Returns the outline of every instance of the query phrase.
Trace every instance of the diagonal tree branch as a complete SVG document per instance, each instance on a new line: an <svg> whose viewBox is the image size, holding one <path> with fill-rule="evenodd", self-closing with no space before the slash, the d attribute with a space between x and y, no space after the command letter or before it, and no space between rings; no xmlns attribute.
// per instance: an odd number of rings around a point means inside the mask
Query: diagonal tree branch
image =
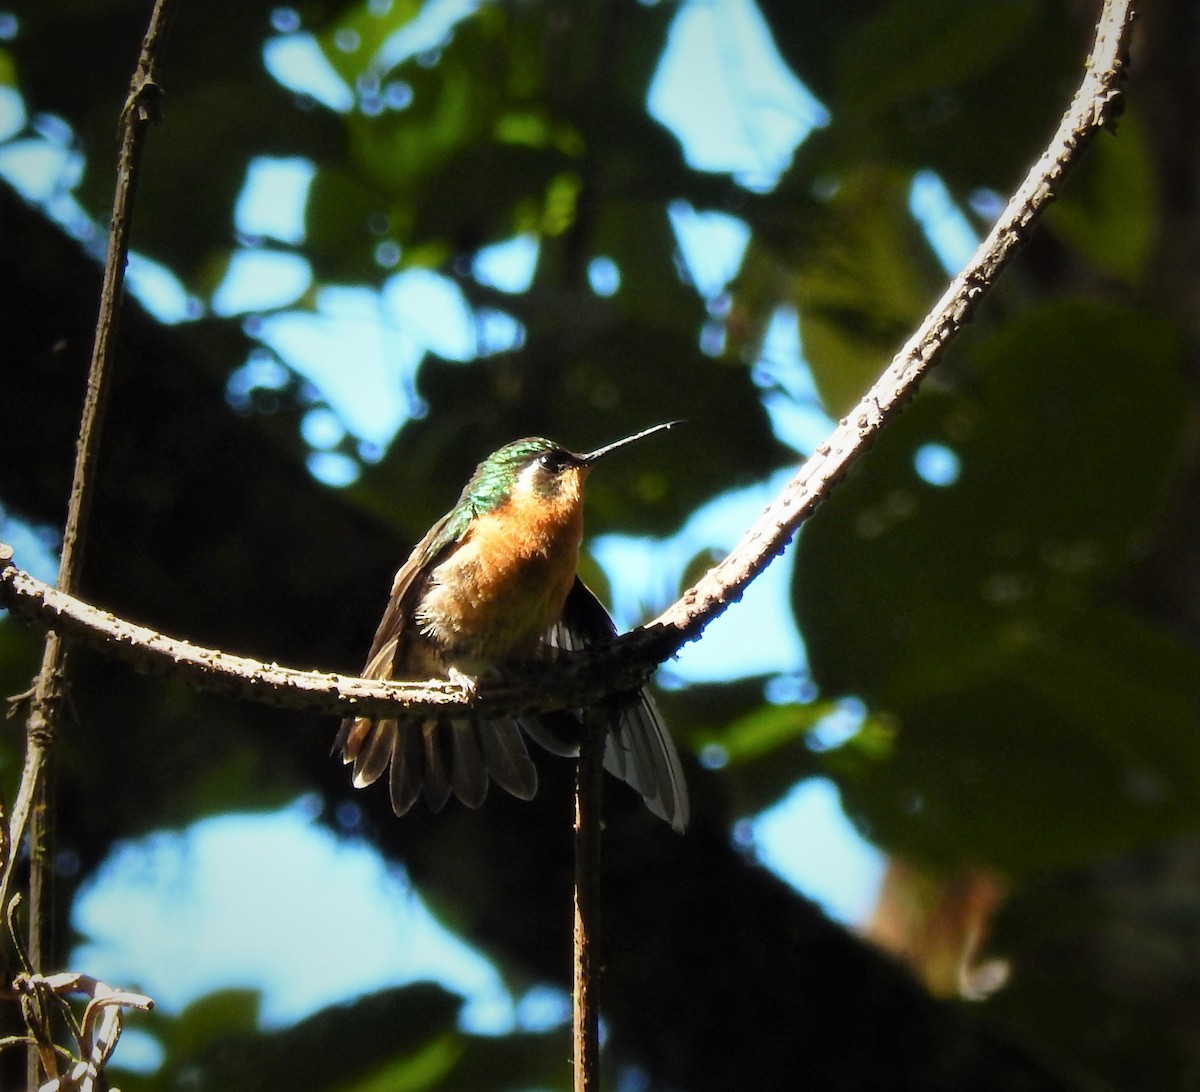
<svg viewBox="0 0 1200 1092"><path fill-rule="evenodd" d="M1133 0L1106 0L1098 22L1093 47L1085 63L1084 77L1046 150L1031 168L987 237L881 376L800 469L726 557L647 627L636 643L660 662L698 635L717 616L739 598L754 578L784 549L802 522L808 518L890 419L899 412L966 322L1029 234L1034 223L1056 195L1064 178L1103 126L1110 125L1119 111L1127 66L1128 32L1135 16Z"/></svg>
<svg viewBox="0 0 1200 1092"><path fill-rule="evenodd" d="M637 687L654 667L677 652L741 595L831 491L886 424L900 410L1004 270L1091 140L1116 117L1121 99L1134 0L1105 0L1081 83L1051 142L1013 195L989 235L883 374L747 531L733 551L652 622L590 653L566 655L562 665L540 666L535 678L515 671L501 684L482 682L475 697L448 683L387 683L279 667L192 645L124 621L38 582L12 564L12 551L0 543L0 606L146 670L171 674L196 686L283 707L343 715L351 711L370 714L471 704L493 712L582 706L609 692Z"/></svg>

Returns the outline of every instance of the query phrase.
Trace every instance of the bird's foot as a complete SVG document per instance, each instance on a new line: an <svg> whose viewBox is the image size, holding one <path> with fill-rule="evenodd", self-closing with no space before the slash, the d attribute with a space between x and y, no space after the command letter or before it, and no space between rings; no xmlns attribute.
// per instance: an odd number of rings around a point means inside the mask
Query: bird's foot
<svg viewBox="0 0 1200 1092"><path fill-rule="evenodd" d="M471 697L476 695L478 687L478 677L461 672L457 667L451 666L446 673L451 683L461 688L466 696Z"/></svg>

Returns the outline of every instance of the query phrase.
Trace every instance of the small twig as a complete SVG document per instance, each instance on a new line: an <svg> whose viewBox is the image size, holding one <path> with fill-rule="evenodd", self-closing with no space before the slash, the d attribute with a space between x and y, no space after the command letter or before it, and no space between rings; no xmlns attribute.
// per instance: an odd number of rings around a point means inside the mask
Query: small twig
<svg viewBox="0 0 1200 1092"><path fill-rule="evenodd" d="M586 722L576 769L574 913L573 926L573 1092L595 1092L599 1087L599 1047L598 950L600 939L600 879L601 808L603 783L603 758L607 729L604 721L589 717Z"/></svg>
<svg viewBox="0 0 1200 1092"><path fill-rule="evenodd" d="M0 1038L0 1052L15 1046L23 1046L27 1047L36 1045L36 1041L31 1035L11 1035Z"/></svg>
<svg viewBox="0 0 1200 1092"><path fill-rule="evenodd" d="M673 655L730 605L789 540L883 427L901 408L1009 262L1085 146L1113 116L1119 103L1127 32L1133 17L1132 0L1106 0L1082 83L1049 146L1025 178L987 238L882 376L743 536L735 548L652 623L614 640L602 649L565 657L565 664L544 667L541 680L506 686L482 685L475 700L450 683L399 684L284 668L196 646L129 623L42 584L11 564L12 550L0 544L0 606L147 670L169 674L196 686L279 706L324 713L376 715L401 709L443 709L450 705L471 704L490 711L575 707L592 703L616 689L635 689L654 666Z"/></svg>
<svg viewBox="0 0 1200 1092"><path fill-rule="evenodd" d="M113 208L99 308L62 547L58 587L69 594L76 588L94 490L96 465L125 278L133 204L145 135L157 112L158 89L154 74L157 55L166 26L171 0L156 0L121 117L122 135ZM45 769L52 748L65 690L67 647L57 632L48 635L26 723L26 752L21 781L11 815L0 883L0 908L7 903L18 852L33 814L33 843L43 848L49 837L49 818L46 807ZM31 894L29 924L29 957L35 971L43 961L42 893L45 887L43 852L31 854ZM37 1057L31 1051L29 1085L37 1085Z"/></svg>
<svg viewBox="0 0 1200 1092"><path fill-rule="evenodd" d="M40 1054L40 1065L49 1082L41 1088L60 1091L90 1092L97 1087L102 1072L115 1048L121 1032L122 1012L126 1007L148 1011L154 1007L154 1000L142 994L115 989L89 975L72 972L43 975L22 972L13 982L12 987L21 1000L29 1035L11 1037L0 1043L0 1048L22 1044L35 1048ZM54 1043L51 1032L51 1005L55 1008L70 1029L76 1048L75 1053ZM73 992L89 996L81 1019L77 1019L66 998ZM70 1067L64 1073L58 1063L60 1058Z"/></svg>

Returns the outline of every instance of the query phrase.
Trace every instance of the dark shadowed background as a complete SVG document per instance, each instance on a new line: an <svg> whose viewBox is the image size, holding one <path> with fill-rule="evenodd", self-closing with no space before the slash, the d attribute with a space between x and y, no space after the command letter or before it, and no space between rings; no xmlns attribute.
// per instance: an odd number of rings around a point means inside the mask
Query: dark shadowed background
<svg viewBox="0 0 1200 1092"><path fill-rule="evenodd" d="M351 672L360 667L394 569L487 452L518 435L547 434L581 451L663 419L689 425L616 457L589 481L585 575L627 628L657 612L713 560L898 349L1047 140L1079 79L1098 4L1060 0L897 0L834 5L798 0L263 3L182 0L163 61L164 121L151 132L135 220L134 259L83 583L86 598L165 632L270 661ZM745 601L661 675L660 703L686 756L695 822L677 837L612 782L605 839L603 1000L611 1088L1077 1089L1200 1087L1200 810L1200 478L1197 455L1199 13L1188 0L1161 0L1136 24L1128 105L1115 134L1102 137L933 379ZM542 755L539 798L394 819L382 791L355 792L329 750L335 722L207 697L81 652L56 767L58 966L120 978L151 948L162 1004L116 1053L124 1090L566 1088L569 1047L560 1006L569 963L570 766ZM117 119L150 8L141 0L24 0L0 10L0 532L20 565L45 568L64 514L113 182ZM39 633L0 620L0 692L23 691L39 659ZM254 952L294 933L286 985L272 990ZM10 801L20 767L20 721L0 736L0 780ZM854 932L780 878L784 859L808 861L807 880ZM810 824L781 801L829 800L834 786L844 809ZM428 914L477 950L453 953ZM214 902L207 883L241 894Z"/></svg>

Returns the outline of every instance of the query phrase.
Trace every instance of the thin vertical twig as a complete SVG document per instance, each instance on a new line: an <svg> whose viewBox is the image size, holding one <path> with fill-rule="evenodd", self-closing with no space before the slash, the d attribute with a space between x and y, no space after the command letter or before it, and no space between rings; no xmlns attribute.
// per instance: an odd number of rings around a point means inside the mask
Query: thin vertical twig
<svg viewBox="0 0 1200 1092"><path fill-rule="evenodd" d="M174 0L156 0L121 115L121 145L100 302L76 453L57 587L72 594L77 585L96 479L95 471L124 286L134 202L146 132L157 118L160 90L154 72ZM40 669L34 685L26 721L26 749L22 777L9 822L6 857L0 877L0 908L7 905L17 856L28 828L34 850L31 863L28 953L34 973L43 964L44 908L41 903L46 887L45 849L50 837L50 818L47 806L46 773L64 703L68 645L54 632L47 637ZM31 1060L30 1087L37 1086L36 1053Z"/></svg>
<svg viewBox="0 0 1200 1092"><path fill-rule="evenodd" d="M598 955L600 924L600 859L603 758L607 726L597 718L587 717L576 770L574 914L573 941L573 1092L596 1092L599 1088L599 1046Z"/></svg>

